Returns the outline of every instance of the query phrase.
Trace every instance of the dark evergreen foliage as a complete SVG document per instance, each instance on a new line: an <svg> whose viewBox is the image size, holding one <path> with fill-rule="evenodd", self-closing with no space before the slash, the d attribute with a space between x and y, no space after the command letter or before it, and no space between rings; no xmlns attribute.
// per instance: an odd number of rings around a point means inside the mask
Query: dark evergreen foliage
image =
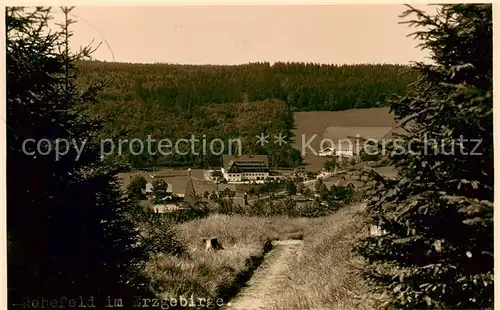
<svg viewBox="0 0 500 310"><path fill-rule="evenodd" d="M142 191L145 191L147 183L146 179L142 176L135 176L131 181L127 188L127 190L129 194L133 199L138 200L142 200L146 198L145 193Z"/></svg>
<svg viewBox="0 0 500 310"><path fill-rule="evenodd" d="M288 195L296 195L297 193L297 185L292 181L285 181L285 189Z"/></svg>
<svg viewBox="0 0 500 310"><path fill-rule="evenodd" d="M418 81L409 87L407 95L392 103L392 110L407 129L402 145L406 151L393 149L389 154L390 161L400 172L396 179L388 179L373 173L368 209L368 223L380 226L383 232L380 236L372 236L361 241L357 250L371 263L366 274L392 297L387 307L419 309L493 309L493 128L492 73L492 11L491 4L439 5L436 15L429 15L410 7L401 17L414 16L414 20L406 22L420 28L413 36L422 40L421 47L431 51L434 64L415 64L420 73Z"/></svg>
<svg viewBox="0 0 500 310"><path fill-rule="evenodd" d="M340 165L336 158L332 158L326 161L325 161L323 166L325 170L330 171L331 171L340 166Z"/></svg>
<svg viewBox="0 0 500 310"><path fill-rule="evenodd" d="M154 193L155 197L159 199L163 198L168 195L167 194L168 185L165 180L161 179L158 179L153 182Z"/></svg>
<svg viewBox="0 0 500 310"><path fill-rule="evenodd" d="M126 298L138 293L137 286L144 281L134 275L138 264L144 258L142 248L136 246L137 239L132 223L124 216L131 203L120 190L116 175L120 167L104 164L100 159L100 148L96 137L103 124L98 120L93 120L84 113L80 106L95 103L101 85L78 83L74 62L89 55L91 51L88 47L75 54L69 53L68 46L70 20L66 19L59 30L48 31L47 23L52 14L49 8L25 8L11 7L6 9L7 117L7 229L9 237L8 268L9 305L22 304L22 297L34 298L41 297L46 299L66 297L94 296L96 305L102 305L108 295ZM69 148L67 154L57 159L53 155L28 154L22 151L26 139L47 139L52 149L63 139L80 143L87 141L79 159L75 148ZM71 9L62 9L67 18ZM27 153L34 149L27 143Z"/></svg>
<svg viewBox="0 0 500 310"><path fill-rule="evenodd" d="M114 140L115 149L106 159L113 162L120 161L143 169L148 166L190 167L203 168L221 166L221 154L259 154L268 155L270 166L293 167L302 163L302 158L299 151L292 148L290 143L280 145L272 143L275 135L283 134L284 142L291 142L293 135L293 115L284 102L276 100L268 100L243 103L201 104L189 110L175 110L160 102L150 105L127 102L122 106L110 106L100 112L101 105L91 106L92 113L106 117L107 123L102 132L103 136L121 134L121 140ZM142 152L129 152L132 139L138 139L143 142L144 148ZM268 135L268 143L264 145L256 144L256 137L263 133ZM112 148L111 144L105 143L104 151L109 153ZM119 147L120 141L124 142L120 152ZM210 145L216 139L220 140L216 144ZM163 148L158 147L163 139ZM170 146L165 148L166 142L170 142Z"/></svg>
<svg viewBox="0 0 500 310"><path fill-rule="evenodd" d="M415 80L416 76L407 66L401 65L375 64L351 65L332 65L309 63L288 63L278 62L271 65L267 62L253 63L233 66L156 64L141 64L88 61L79 64L83 74L92 79L99 77L109 80L110 84L102 96L110 104L116 105L122 102L140 102L146 106L159 102L167 108L180 112L191 110L202 104L212 103L262 101L268 99L278 99L286 102L295 110L305 111L320 110L343 110L351 108L366 108L384 105L386 97L395 93L402 94L406 86Z"/></svg>

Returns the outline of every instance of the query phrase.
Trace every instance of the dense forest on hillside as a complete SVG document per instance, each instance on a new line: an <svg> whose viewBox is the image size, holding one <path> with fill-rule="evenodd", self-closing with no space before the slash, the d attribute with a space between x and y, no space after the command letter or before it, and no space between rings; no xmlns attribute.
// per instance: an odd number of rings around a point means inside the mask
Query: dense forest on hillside
<svg viewBox="0 0 500 310"><path fill-rule="evenodd" d="M270 165L276 167L293 167L298 165L303 161L299 151L292 148L290 142L293 136L293 114L284 102L276 100L218 104L208 104L193 106L190 112L171 113L164 105L156 103L146 104L121 104L115 105L110 109L103 110L101 106L96 106L94 111L98 114L107 112L108 118L103 137L120 130L129 130L125 136L129 139L138 139L144 142L145 148L141 154L136 155L130 153L130 143L124 143L122 152L118 152L118 142L114 142L116 147L113 153L108 159L115 162L119 161L128 162L134 167L159 166L168 166L217 167L221 165L221 154L268 154ZM162 149L163 154L159 152L158 144L160 139L167 139L172 143L172 147ZM257 143L257 136L263 133L268 136L268 142L263 145ZM274 136L281 134L286 137L286 142L280 145L276 143ZM149 135L151 139L151 149L158 154L151 154L146 147ZM111 153L111 144L105 144L105 152ZM187 139L179 143L178 151L174 151L176 141ZM134 153L138 150L137 144L132 144ZM199 141L193 143L189 140L193 137ZM209 146L216 139L221 141ZM241 141L241 146L238 146L237 140ZM126 117L122 115L131 115Z"/></svg>
<svg viewBox="0 0 500 310"><path fill-rule="evenodd" d="M244 96L248 101L259 101L269 99L278 99L286 102L296 110L302 111L325 110L333 111L354 108L368 108L383 105L386 97L395 94L402 94L408 84L416 79L415 73L409 70L409 66L380 64L353 65L335 65L296 63L254 63L237 66L148 64L115 63L95 61L80 62L82 76L92 79L105 79L108 83L106 91L102 94L102 98L113 101L134 101L151 102L160 101L171 108L180 106L183 110L204 103L240 102Z"/></svg>
<svg viewBox="0 0 500 310"><path fill-rule="evenodd" d="M170 139L189 138L192 134L199 137L203 134L221 139L240 137L254 137L262 132L262 125L271 123L290 138L293 127L292 111L331 110L340 110L381 106L387 97L394 94L403 94L405 87L417 78L407 65L330 65L295 63L255 63L233 66L112 63L96 61L79 62L82 83L98 80L104 81L106 86L100 97L100 102L92 107L92 112L107 119L106 133L128 130L127 137L144 139L149 135L158 139L166 138ZM150 156L146 154L136 156L126 155L120 157L135 166L158 165L173 165L216 166L220 164L220 156L197 156L192 154L176 156ZM252 146L243 147L243 153L270 153L271 165L295 166L300 162L299 155L288 146L270 150L258 150L253 139ZM261 109L266 112L257 117ZM247 105L240 107L241 102ZM248 104L256 101L255 105Z"/></svg>

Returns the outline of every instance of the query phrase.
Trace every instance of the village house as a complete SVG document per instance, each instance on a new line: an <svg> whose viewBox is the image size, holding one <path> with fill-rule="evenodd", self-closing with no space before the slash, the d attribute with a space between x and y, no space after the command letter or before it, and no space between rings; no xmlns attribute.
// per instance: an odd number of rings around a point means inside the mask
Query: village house
<svg viewBox="0 0 500 310"><path fill-rule="evenodd" d="M154 204L151 206L155 213L167 213L184 207L195 203L197 194L195 189L191 175L191 169L188 169L187 178L185 186L184 193L178 194L173 194L170 196L166 196L165 199L161 199L162 203L158 204ZM172 187L169 183L169 189Z"/></svg>
<svg viewBox="0 0 500 310"><path fill-rule="evenodd" d="M306 169L302 166L295 168L292 174L293 178L293 179L305 181L308 179L307 173Z"/></svg>
<svg viewBox="0 0 500 310"><path fill-rule="evenodd" d="M223 179L223 175L221 171L219 170L214 170L210 172L210 178L215 182L219 182Z"/></svg>
<svg viewBox="0 0 500 310"><path fill-rule="evenodd" d="M141 189L141 192L147 196L145 197L152 198L153 198L154 194L154 187L152 183L150 182L148 182L145 187L145 189ZM168 196L172 195L173 187L172 189L172 184L168 183L167 184L166 192Z"/></svg>
<svg viewBox="0 0 500 310"><path fill-rule="evenodd" d="M287 179L287 176L281 172L279 171L270 171L269 174L269 176L264 180L273 182L278 181L278 182Z"/></svg>
<svg viewBox="0 0 500 310"><path fill-rule="evenodd" d="M218 197L225 196L223 195L230 196L234 196L236 192L236 186L233 184L228 184L218 183L220 184L216 184L216 193Z"/></svg>
<svg viewBox="0 0 500 310"><path fill-rule="evenodd" d="M225 180L229 182L236 182L249 181L264 180L269 177L269 167L267 155L245 155L239 156L227 155L223 155L223 166L221 171Z"/></svg>

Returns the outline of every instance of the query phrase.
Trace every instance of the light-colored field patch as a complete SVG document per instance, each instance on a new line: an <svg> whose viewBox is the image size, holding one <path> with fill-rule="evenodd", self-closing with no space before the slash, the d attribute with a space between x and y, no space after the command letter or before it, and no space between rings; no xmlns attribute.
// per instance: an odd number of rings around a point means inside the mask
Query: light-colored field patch
<svg viewBox="0 0 500 310"><path fill-rule="evenodd" d="M153 172L129 172L119 173L118 177L124 189L129 185L131 180L136 176L143 176L148 182L152 182L156 179L162 179L166 182L172 185L173 194L184 194L188 175L187 169L177 169L165 168L163 169L159 169L154 172L155 178L152 178ZM206 176L209 170L199 169L191 169L191 176L195 190L198 195L202 195L207 190L210 194L218 188L212 180L207 180ZM244 191L251 187L255 187L255 185L238 184L234 185L237 197L243 197Z"/></svg>
<svg viewBox="0 0 500 310"><path fill-rule="evenodd" d="M154 172L156 178L152 178L153 172L129 172L117 174L124 188L126 188L130 182L132 178L139 175L144 177L148 182L152 182L156 179L162 179L166 182L172 185L172 189L175 194L184 194L188 177L187 170L173 169L160 169ZM204 169L191 169L191 175L196 193L202 195L204 191L208 191L210 193L216 190L216 184L211 181L207 181L204 177Z"/></svg>
<svg viewBox="0 0 500 310"><path fill-rule="evenodd" d="M294 132L295 138L293 147L301 151L303 144L303 136L305 142L309 141L316 133L317 137L309 144L315 150L319 151L321 140L326 129L331 126L344 127L389 127L393 126L394 118L393 114L389 112L389 107L380 107L382 108L359 109L354 109L342 111L326 111L294 112L295 128ZM322 169L324 163L328 158L316 156L307 151L304 160L308 164L307 169L311 171L317 171Z"/></svg>

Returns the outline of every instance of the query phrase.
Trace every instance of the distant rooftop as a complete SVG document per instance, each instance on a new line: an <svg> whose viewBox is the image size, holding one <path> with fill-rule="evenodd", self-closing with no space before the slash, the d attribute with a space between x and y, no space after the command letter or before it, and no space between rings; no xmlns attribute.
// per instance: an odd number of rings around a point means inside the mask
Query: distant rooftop
<svg viewBox="0 0 500 310"><path fill-rule="evenodd" d="M249 168L260 167L265 168L269 168L268 159L268 155L243 155L239 156L233 155L223 155L223 168L228 169L231 165L236 164L240 168L244 169L248 167Z"/></svg>
<svg viewBox="0 0 500 310"><path fill-rule="evenodd" d="M219 170L215 170L211 171L211 176L215 177L216 176L222 176L222 172Z"/></svg>
<svg viewBox="0 0 500 310"><path fill-rule="evenodd" d="M188 177L186 184L184 195L184 201L189 204L193 204L195 201L194 197L193 197L196 193L195 191L193 182L191 177Z"/></svg>
<svg viewBox="0 0 500 310"><path fill-rule="evenodd" d="M233 184L228 184L221 183L217 184L217 190L222 192L223 191L227 188L228 189L232 191L236 191L236 186Z"/></svg>
<svg viewBox="0 0 500 310"><path fill-rule="evenodd" d="M379 140L389 135L392 131L393 127L335 127L331 126L326 128L323 137L325 139L331 139L334 143L334 144L342 142L349 139L351 140L356 139L370 139Z"/></svg>

